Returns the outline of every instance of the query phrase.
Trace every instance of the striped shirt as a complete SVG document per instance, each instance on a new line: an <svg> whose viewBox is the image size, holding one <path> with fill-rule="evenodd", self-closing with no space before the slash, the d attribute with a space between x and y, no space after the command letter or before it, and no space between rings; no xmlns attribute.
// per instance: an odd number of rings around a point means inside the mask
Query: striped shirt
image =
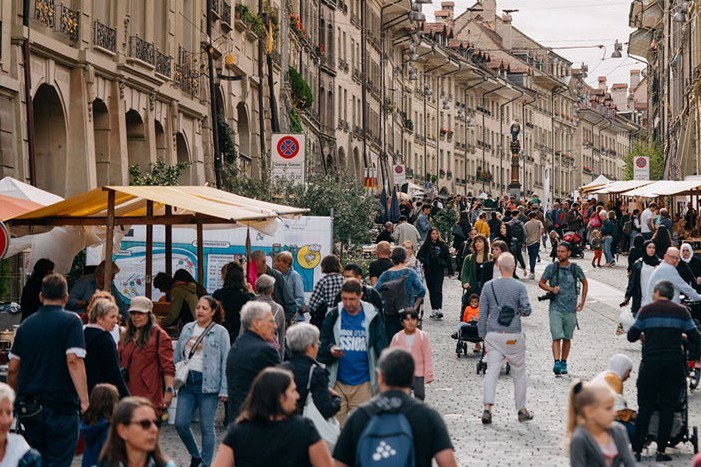
<svg viewBox="0 0 701 467"><path fill-rule="evenodd" d="M642 307L638 312L636 322L629 330L627 337L630 342L636 342L644 331L645 337L642 348L643 358L667 358L678 359L683 355L682 338L682 333L686 334L688 339L689 355L689 360L699 360L699 346L700 336L695 324L687 308L668 300L660 300Z"/></svg>
<svg viewBox="0 0 701 467"><path fill-rule="evenodd" d="M532 310L525 285L519 281L512 278L498 278L487 282L482 289L480 299L480 311L478 323L478 328L479 336L483 337L489 332L521 333L521 316L529 316ZM503 326L498 323L500 308L506 306L510 306L517 312L509 326Z"/></svg>

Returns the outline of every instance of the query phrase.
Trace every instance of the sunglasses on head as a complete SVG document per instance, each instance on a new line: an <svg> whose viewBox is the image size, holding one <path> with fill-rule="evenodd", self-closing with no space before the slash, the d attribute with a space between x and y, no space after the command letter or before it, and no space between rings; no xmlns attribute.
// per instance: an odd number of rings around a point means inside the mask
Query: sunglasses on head
<svg viewBox="0 0 701 467"><path fill-rule="evenodd" d="M143 430L147 430L151 428L152 425L154 425L158 428L160 428L161 422L162 421L158 420L145 419L143 420L133 421L129 423L132 424L136 424L140 426Z"/></svg>

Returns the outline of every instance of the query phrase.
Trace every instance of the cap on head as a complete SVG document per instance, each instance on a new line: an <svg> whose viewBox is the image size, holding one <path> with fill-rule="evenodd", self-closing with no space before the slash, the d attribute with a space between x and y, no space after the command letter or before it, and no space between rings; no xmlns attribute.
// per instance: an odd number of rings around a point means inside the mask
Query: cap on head
<svg viewBox="0 0 701 467"><path fill-rule="evenodd" d="M153 310L153 305L152 301L148 297L142 296L136 296L131 299L129 310L130 313L151 313Z"/></svg>

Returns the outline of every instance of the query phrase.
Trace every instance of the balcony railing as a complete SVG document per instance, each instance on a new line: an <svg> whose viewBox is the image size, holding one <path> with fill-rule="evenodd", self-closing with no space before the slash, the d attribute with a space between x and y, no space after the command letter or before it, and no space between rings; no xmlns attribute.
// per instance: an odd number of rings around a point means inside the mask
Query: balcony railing
<svg viewBox="0 0 701 467"><path fill-rule="evenodd" d="M231 21L232 17L231 12L232 11L230 2L226 0L224 0L222 4L222 10L221 21L226 24L231 25Z"/></svg>
<svg viewBox="0 0 701 467"><path fill-rule="evenodd" d="M175 67L175 72L174 79L176 86L185 92L195 95L199 93L200 81L199 68L193 59L197 55L180 48L178 56L178 62Z"/></svg>
<svg viewBox="0 0 701 467"><path fill-rule="evenodd" d="M162 75L169 77L171 76L172 68L172 57L171 57L163 53L156 49L156 61L155 66L156 72Z"/></svg>
<svg viewBox="0 0 701 467"><path fill-rule="evenodd" d="M117 36L116 30L98 21L94 21L94 32L93 41L94 45L110 51L116 54Z"/></svg>
<svg viewBox="0 0 701 467"><path fill-rule="evenodd" d="M50 28L55 28L55 5L54 0L35 0L34 15L35 19L44 25Z"/></svg>
<svg viewBox="0 0 701 467"><path fill-rule="evenodd" d="M220 11L220 1L218 0L212 0L212 4L211 2L212 8L212 12L218 16Z"/></svg>
<svg viewBox="0 0 701 467"><path fill-rule="evenodd" d="M150 43L135 35L130 36L130 56L144 62L155 66L156 48L154 44Z"/></svg>
<svg viewBox="0 0 701 467"><path fill-rule="evenodd" d="M79 39L80 18L80 12L76 10L73 10L61 4L61 14L60 31L68 36L73 42Z"/></svg>

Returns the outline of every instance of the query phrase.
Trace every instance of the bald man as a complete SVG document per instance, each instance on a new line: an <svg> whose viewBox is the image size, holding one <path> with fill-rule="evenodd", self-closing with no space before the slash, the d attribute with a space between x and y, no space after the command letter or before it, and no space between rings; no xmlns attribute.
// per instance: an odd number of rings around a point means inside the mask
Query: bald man
<svg viewBox="0 0 701 467"><path fill-rule="evenodd" d="M676 303L680 303L680 293L682 293L689 299L693 301L701 301L701 296L687 283L682 279L677 270L680 259L680 252L678 248L674 247L668 248L660 265L656 267L651 276L648 285L649 293L643 296L651 298L654 287L657 283L663 280L671 282L674 288L674 294L672 301ZM647 305L651 301L645 301L641 306Z"/></svg>

